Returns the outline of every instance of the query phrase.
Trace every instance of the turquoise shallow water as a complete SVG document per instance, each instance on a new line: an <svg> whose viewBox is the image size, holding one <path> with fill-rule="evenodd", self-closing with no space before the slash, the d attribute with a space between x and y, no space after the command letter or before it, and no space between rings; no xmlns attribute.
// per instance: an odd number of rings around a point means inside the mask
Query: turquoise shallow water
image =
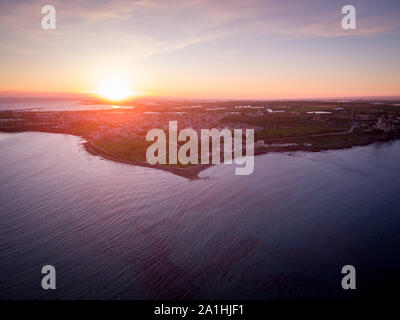
<svg viewBox="0 0 400 320"><path fill-rule="evenodd" d="M163 171L117 163L87 154L82 148L79 138L67 135L28 132L15 134L0 134L0 299L96 298L105 299L202 298L263 299L334 298L368 296L382 292L381 287L390 285L400 269L400 218L400 141L345 150L316 153L296 153L292 155L273 153L256 157L254 173L250 176L234 176L234 166L223 165L210 168L200 174L203 179L190 181ZM340 288L341 269L344 264L353 264L357 271L357 291L349 293ZM57 272L57 289L52 292L41 290L41 267L47 264L55 265Z"/></svg>

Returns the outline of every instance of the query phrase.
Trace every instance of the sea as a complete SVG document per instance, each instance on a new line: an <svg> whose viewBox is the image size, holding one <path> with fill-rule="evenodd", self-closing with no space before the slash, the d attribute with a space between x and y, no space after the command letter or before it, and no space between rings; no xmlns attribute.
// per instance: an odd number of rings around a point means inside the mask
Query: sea
<svg viewBox="0 0 400 320"><path fill-rule="evenodd" d="M119 108L134 108L134 106L122 106L106 104L91 104L89 100L81 99L74 97L69 98L61 97L0 97L0 111L10 110L17 111L72 111L95 110L105 110Z"/></svg>
<svg viewBox="0 0 400 320"><path fill-rule="evenodd" d="M213 166L200 173L200 179L189 180L164 171L115 162L88 154L82 146L83 139L70 135L32 132L0 133L0 299L348 299L381 295L393 284L400 269L400 141L376 144L343 150L319 152L270 153L256 157L254 173L249 176L236 176L232 165ZM41 286L43 265L53 265L56 270L56 290L43 290ZM341 285L344 265L353 265L356 271L356 290L344 290Z"/></svg>

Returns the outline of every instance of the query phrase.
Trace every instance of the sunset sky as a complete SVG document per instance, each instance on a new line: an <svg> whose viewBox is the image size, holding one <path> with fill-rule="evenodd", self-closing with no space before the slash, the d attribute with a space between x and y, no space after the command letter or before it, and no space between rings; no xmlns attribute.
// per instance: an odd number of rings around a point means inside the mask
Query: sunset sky
<svg viewBox="0 0 400 320"><path fill-rule="evenodd" d="M184 0L100 1L78 0L60 1L52 0L40 1L0 0L0 95L10 91L83 93L96 91L106 79L119 78L134 92L145 95L204 98L309 98L349 96L400 96L400 0L355 0L347 1L325 0L286 0L280 1L258 0ZM341 7L350 3L357 9L357 30L343 30L341 26ZM54 5L57 11L57 30L43 30L41 26L41 7L48 4Z"/></svg>

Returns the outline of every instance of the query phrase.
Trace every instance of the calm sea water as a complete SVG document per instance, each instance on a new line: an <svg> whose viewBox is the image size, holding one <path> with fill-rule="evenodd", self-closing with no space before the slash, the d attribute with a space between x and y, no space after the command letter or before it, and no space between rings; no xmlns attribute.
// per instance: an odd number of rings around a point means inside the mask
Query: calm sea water
<svg viewBox="0 0 400 320"><path fill-rule="evenodd" d="M117 163L87 154L82 148L80 139L75 136L28 132L15 134L0 134L0 299L89 299L219 298L248 299L346 298L383 294L382 288L392 284L400 267L400 162L400 142L378 144L346 150L316 153L270 154L256 157L254 174L250 176L234 176L234 167L226 165L212 167L201 173L202 180L190 181L163 171ZM346 264L355 265L357 272L357 290L350 292L341 289L341 267ZM57 289L52 291L41 290L41 267L47 264L55 265L57 272Z"/></svg>
<svg viewBox="0 0 400 320"><path fill-rule="evenodd" d="M6 110L21 111L67 111L90 110L103 110L112 109L116 107L123 108L131 108L134 106L120 106L106 105L96 104L96 105L84 103L78 99L70 98L71 99L63 98L31 98L33 97L25 98L12 98L0 97L0 111Z"/></svg>

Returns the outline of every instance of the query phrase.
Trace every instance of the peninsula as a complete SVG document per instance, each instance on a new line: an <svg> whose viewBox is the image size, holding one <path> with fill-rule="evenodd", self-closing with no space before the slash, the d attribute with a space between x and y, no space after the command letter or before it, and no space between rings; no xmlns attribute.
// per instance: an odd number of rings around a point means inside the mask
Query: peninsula
<svg viewBox="0 0 400 320"><path fill-rule="evenodd" d="M268 152L317 151L347 148L400 138L400 106L397 101L250 101L216 101L212 102L180 101L161 101L154 103L135 103L134 107L115 106L106 110L64 111L31 111L27 110L15 111L0 111L0 132L11 132L35 131L70 134L85 138L84 147L90 153L115 161L165 170L180 176L192 179L198 178L198 174L211 165L205 164L193 165L149 164L146 160L146 149L151 143L146 141L146 133L153 128L167 129L169 121L177 121L183 128L191 128L198 132L202 129L254 129L255 139L255 155Z"/></svg>

